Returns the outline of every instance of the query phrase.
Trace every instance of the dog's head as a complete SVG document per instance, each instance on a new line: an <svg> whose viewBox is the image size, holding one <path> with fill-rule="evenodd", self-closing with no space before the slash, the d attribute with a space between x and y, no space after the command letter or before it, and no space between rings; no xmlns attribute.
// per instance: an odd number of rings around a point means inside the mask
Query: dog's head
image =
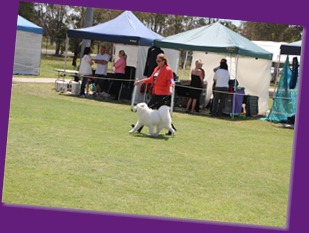
<svg viewBox="0 0 309 233"><path fill-rule="evenodd" d="M135 106L132 108L130 109L134 112L140 112L144 110L148 109L148 105L144 102L140 102L142 103L139 103Z"/></svg>

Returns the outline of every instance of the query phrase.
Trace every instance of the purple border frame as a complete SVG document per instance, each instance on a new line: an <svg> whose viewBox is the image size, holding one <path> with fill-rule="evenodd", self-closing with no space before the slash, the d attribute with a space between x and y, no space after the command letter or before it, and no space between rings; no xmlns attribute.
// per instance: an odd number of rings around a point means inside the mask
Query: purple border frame
<svg viewBox="0 0 309 233"><path fill-rule="evenodd" d="M309 232L307 212L309 210L308 201L309 196L308 189L309 182L305 179L309 176L309 159L306 153L308 148L307 137L309 116L305 106L305 101L309 96L308 92L309 82L306 77L309 72L309 61L307 57L309 53L305 46L309 40L306 36L306 30L309 24L307 17L308 13L305 0L295 0L289 3L273 1L261 0L254 2L246 0L238 0L230 1L226 0L214 1L196 0L190 3L183 0L171 0L167 1L159 0L153 2L137 0L116 1L96 0L63 0L37 1L27 0L31 2L41 2L68 5L76 5L124 10L199 16L273 23L300 25L304 27L301 67L302 77L299 90L300 96L298 103L297 124L295 130L293 163L290 192L289 212L286 229L230 224L222 224L210 222L188 221L178 221L170 219L98 213L94 212L82 212L66 210L60 210L53 208L41 208L0 204L0 232L98 232L180 232L243 233L268 233L277 232L300 233ZM1 79L0 106L1 111L0 128L0 197L2 201L2 194L8 124L14 55L18 4L18 0L12 0L7 2L5 7L0 15L0 22L5 22L5 29L1 34L0 52L2 50L0 75Z"/></svg>

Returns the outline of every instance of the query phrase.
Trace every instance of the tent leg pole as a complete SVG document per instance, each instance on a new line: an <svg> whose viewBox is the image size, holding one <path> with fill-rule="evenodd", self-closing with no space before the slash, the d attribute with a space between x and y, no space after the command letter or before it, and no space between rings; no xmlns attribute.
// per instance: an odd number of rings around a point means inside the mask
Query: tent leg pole
<svg viewBox="0 0 309 233"><path fill-rule="evenodd" d="M182 79L184 79L184 74L186 67L187 59L188 55L188 51L186 51L185 59L184 62L182 72Z"/></svg>
<svg viewBox="0 0 309 233"><path fill-rule="evenodd" d="M66 69L67 63L68 51L69 39L68 34L66 34L66 38L65 51L65 59L64 68L64 72Z"/></svg>
<svg viewBox="0 0 309 233"><path fill-rule="evenodd" d="M277 81L279 76L280 60L281 56L279 54L279 57L277 67L278 67L277 72L275 78L274 88L273 93L273 99L275 96L276 91Z"/></svg>
<svg viewBox="0 0 309 233"><path fill-rule="evenodd" d="M135 84L134 87L132 97L131 104L131 108L132 110L135 102L136 95L137 87Z"/></svg>
<svg viewBox="0 0 309 233"><path fill-rule="evenodd" d="M236 102L235 104L236 99L236 95L237 95L236 91L237 85L237 76L238 68L239 54L237 54L236 59L235 75L234 90L235 93L233 93L233 98L232 113L232 119L234 119L235 110Z"/></svg>
<svg viewBox="0 0 309 233"><path fill-rule="evenodd" d="M171 114L172 114L174 107L175 92L175 84L173 87L173 90L171 98Z"/></svg>

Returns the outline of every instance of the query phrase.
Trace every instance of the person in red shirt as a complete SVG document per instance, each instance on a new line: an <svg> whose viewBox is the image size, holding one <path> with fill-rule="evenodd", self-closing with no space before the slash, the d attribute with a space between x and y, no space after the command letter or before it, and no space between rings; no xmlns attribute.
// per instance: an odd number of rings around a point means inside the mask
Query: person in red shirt
<svg viewBox="0 0 309 233"><path fill-rule="evenodd" d="M152 93L151 98L148 104L149 108L157 109L164 105L170 106L171 102L172 89L173 89L175 83L174 81L174 77L173 70L168 66L167 62L167 58L165 54L162 53L158 54L156 59L157 65L150 77L135 81L134 85L144 84L143 83L147 84L151 84L152 88ZM142 127L137 131L140 132L142 128ZM174 126L172 125L173 129L176 130ZM168 135L171 135L171 132L169 132Z"/></svg>

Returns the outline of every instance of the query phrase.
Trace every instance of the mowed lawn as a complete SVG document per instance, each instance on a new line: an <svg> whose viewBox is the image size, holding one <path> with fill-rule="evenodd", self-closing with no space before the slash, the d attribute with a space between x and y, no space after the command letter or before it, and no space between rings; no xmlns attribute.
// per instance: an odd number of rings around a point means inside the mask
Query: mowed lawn
<svg viewBox="0 0 309 233"><path fill-rule="evenodd" d="M158 138L149 137L147 127L139 134L129 135L131 124L136 122L137 115L130 111L130 105L64 95L54 90L54 84L17 83L13 82L3 192L3 202L8 203L60 208L91 210L102 212L166 217L178 219L203 220L281 227L285 227L287 219L292 152L294 131L278 127L272 123L256 119L220 119L173 112L173 122L177 128L176 137L165 136L165 129Z"/></svg>

